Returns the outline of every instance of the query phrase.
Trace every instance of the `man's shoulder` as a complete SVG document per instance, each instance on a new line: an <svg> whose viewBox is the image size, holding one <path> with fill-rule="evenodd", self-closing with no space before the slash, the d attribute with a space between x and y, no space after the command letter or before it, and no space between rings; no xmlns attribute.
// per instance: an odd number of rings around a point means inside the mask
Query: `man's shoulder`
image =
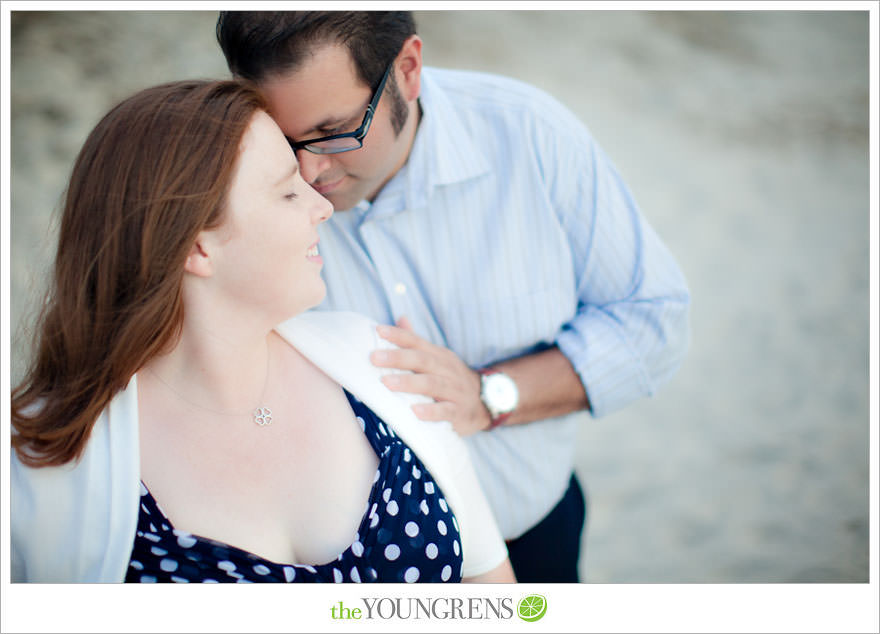
<svg viewBox="0 0 880 634"><path fill-rule="evenodd" d="M471 95L485 103L487 99L504 99L526 103L534 97L552 97L541 89L525 81L508 76L481 71L432 67L426 67L423 72L427 78L448 94L467 96Z"/></svg>
<svg viewBox="0 0 880 634"><path fill-rule="evenodd" d="M471 116L492 121L496 125L505 120L518 126L536 124L540 127L558 127L558 121L570 121L574 116L568 108L552 95L538 87L519 79L501 75L479 71L426 67L423 71L428 90L435 90L441 93L446 102L461 116Z"/></svg>

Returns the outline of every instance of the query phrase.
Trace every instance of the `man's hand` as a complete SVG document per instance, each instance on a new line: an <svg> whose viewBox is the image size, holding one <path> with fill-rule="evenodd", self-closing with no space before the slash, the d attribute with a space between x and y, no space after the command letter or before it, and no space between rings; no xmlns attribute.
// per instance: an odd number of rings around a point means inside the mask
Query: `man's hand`
<svg viewBox="0 0 880 634"><path fill-rule="evenodd" d="M455 353L445 347L434 345L415 334L406 318L401 318L395 326L380 325L377 329L378 335L400 347L396 350L376 350L371 355L372 364L381 367L408 370L413 374L397 374L387 375L382 378L387 387L393 391L421 394L431 398L436 402L412 405L412 409L418 418L427 421L449 420L459 435L467 436L489 428L490 414L480 399L481 383L480 374L466 365Z"/></svg>

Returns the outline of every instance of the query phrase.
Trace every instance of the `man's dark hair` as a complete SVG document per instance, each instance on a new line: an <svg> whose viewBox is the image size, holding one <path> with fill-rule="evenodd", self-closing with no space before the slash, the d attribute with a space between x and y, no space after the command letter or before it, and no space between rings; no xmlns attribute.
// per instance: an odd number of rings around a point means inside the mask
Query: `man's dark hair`
<svg viewBox="0 0 880 634"><path fill-rule="evenodd" d="M233 75L256 82L297 69L314 47L332 43L342 44L348 48L355 65L359 79L365 84L373 88L377 85L387 66L396 56L407 38L416 33L416 25L411 12L355 11L348 12L338 11L244 12L220 12L216 27L217 39Z"/></svg>

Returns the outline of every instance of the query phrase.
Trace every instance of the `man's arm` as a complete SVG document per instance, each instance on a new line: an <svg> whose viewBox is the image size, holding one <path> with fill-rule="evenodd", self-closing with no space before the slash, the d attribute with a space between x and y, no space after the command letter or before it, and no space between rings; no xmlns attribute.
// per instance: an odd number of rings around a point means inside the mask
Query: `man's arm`
<svg viewBox="0 0 880 634"><path fill-rule="evenodd" d="M376 366L410 370L413 374L395 374L383 376L383 380L392 391L417 393L431 397L436 402L413 405L413 411L420 419L430 421L449 420L460 435L465 436L488 429L490 422L490 414L480 399L481 375L468 366L454 353L446 348L432 344L412 332L405 317L398 322L398 327L379 326L379 335L399 346L399 350L385 350L374 352L371 358ZM508 374L515 382L520 394L518 407L503 424L508 425L526 423L589 408L589 402L583 386L571 364L558 348L554 347L546 350L503 362L490 366Z"/></svg>

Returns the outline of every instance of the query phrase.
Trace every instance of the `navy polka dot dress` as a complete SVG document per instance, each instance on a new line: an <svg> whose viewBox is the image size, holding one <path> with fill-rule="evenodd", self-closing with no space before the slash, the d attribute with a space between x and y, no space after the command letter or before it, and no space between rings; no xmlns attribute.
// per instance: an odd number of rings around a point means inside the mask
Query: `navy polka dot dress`
<svg viewBox="0 0 880 634"><path fill-rule="evenodd" d="M366 406L346 391L353 410L380 461L364 514L352 544L334 560L320 565L307 565L276 563L230 545L175 529L143 483L137 531L125 582L140 582L457 582L461 580L462 557L458 525L440 490L425 467L402 440Z"/></svg>

